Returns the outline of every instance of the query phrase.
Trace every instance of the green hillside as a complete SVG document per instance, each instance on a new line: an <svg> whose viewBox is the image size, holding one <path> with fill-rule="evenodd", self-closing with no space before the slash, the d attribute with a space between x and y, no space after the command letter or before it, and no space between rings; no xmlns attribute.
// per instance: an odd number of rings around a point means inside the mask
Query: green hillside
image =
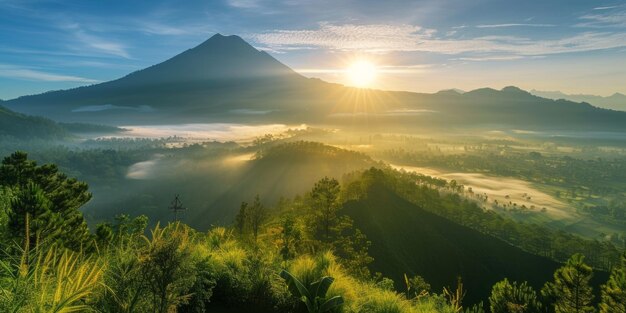
<svg viewBox="0 0 626 313"><path fill-rule="evenodd" d="M51 120L45 118L26 115L15 112L0 106L0 135L10 136L22 139L39 138L59 139L68 135L67 131L62 126Z"/></svg>
<svg viewBox="0 0 626 313"><path fill-rule="evenodd" d="M9 136L20 139L64 139L74 133L115 133L123 130L113 126L79 123L58 123L52 120L42 117L23 114L12 111L0 105L0 136Z"/></svg>
<svg viewBox="0 0 626 313"><path fill-rule="evenodd" d="M266 204L274 204L282 197L290 198L305 192L318 180L326 176L340 177L345 173L368 168L377 164L374 160L360 153L312 142L297 141L284 143L273 143L252 147L245 147L234 144L219 144L211 143L178 149L158 149L148 152L158 156L151 158L142 157L144 161L128 166L128 173L144 164L150 165L144 170L147 176L133 179L123 175L115 176L110 182L98 179L107 175L106 169L93 168L86 164L76 171L89 182L93 189L94 197L86 213L91 221L106 220L132 207L134 214L146 214L152 221L167 221L173 218L167 207L175 194L180 194L188 210L181 217L183 221L199 229L206 229L212 225L227 225L231 224L241 201L249 201L258 193ZM100 163L112 163L123 155L133 155L127 159L134 159L138 153L120 152L110 154L111 160L101 160ZM63 166L69 168L76 167L77 163L64 161Z"/></svg>
<svg viewBox="0 0 626 313"><path fill-rule="evenodd" d="M403 199L380 183L373 183L363 199L346 202L344 211L355 220L355 226L361 229L372 242L370 253L374 259L371 269L382 273L395 281L398 288L402 287L403 276L405 273L411 277L417 274L425 278L437 292L446 286L454 286L458 276L463 277L466 287L473 292L467 295L467 301L471 303L484 299L488 296L492 285L506 277L516 281L527 281L535 287L539 287L550 278L553 272L559 265L554 261L528 253L493 237L478 232L431 213Z"/></svg>

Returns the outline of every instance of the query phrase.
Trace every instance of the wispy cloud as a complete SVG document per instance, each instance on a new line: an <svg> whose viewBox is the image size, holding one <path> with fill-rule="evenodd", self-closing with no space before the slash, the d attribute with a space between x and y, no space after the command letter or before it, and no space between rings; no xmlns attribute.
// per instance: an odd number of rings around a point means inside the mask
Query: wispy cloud
<svg viewBox="0 0 626 313"><path fill-rule="evenodd" d="M626 27L626 10L619 10L615 11L593 14L589 14L581 16L580 18L582 22L574 25L580 27L603 28L621 28ZM616 8L619 6L611 7L612 8ZM608 9L610 7L605 7Z"/></svg>
<svg viewBox="0 0 626 313"><path fill-rule="evenodd" d="M175 26L159 22L147 21L139 24L138 29L147 34L157 35L172 36L189 35L201 33L205 33L212 32L211 28L205 24L195 24L183 25L179 24Z"/></svg>
<svg viewBox="0 0 626 313"><path fill-rule="evenodd" d="M593 10L607 10L612 9L620 7L616 5L614 6L602 6L593 8Z"/></svg>
<svg viewBox="0 0 626 313"><path fill-rule="evenodd" d="M319 48L324 49L348 51L359 51L380 53L395 52L431 52L445 54L478 53L494 53L500 55L507 55L528 56L579 52L626 47L626 33L600 32L585 32L556 39L535 39L512 36L490 36L459 39L437 36L437 32L433 30L414 25L392 25L382 24L360 25L347 24L337 25L322 22L317 29L299 30L276 30L264 33L250 35L249 37L258 43L274 50L301 49Z"/></svg>
<svg viewBox="0 0 626 313"><path fill-rule="evenodd" d="M517 27L553 27L557 25L551 24L541 24L521 23L508 23L506 24L492 24L478 25L475 27L480 28L498 28Z"/></svg>
<svg viewBox="0 0 626 313"><path fill-rule="evenodd" d="M0 76L9 78L13 78L29 80L35 81L56 82L68 82L91 83L97 83L100 81L92 79L76 76L67 75L63 75L52 73L36 70L25 68L21 68L10 65L0 65Z"/></svg>
<svg viewBox="0 0 626 313"><path fill-rule="evenodd" d="M419 64L417 65L382 65L376 66L376 72L384 74L406 74L423 73L434 67L439 67L442 65L436 64ZM296 68L295 71L304 74L345 74L349 72L349 70L344 68Z"/></svg>
<svg viewBox="0 0 626 313"><path fill-rule="evenodd" d="M251 8L255 8L259 6L259 1L257 0L227 0L227 2L230 6L238 8L247 8L245 9Z"/></svg>
<svg viewBox="0 0 626 313"><path fill-rule="evenodd" d="M127 50L126 46L120 43L94 35L88 32L76 23L66 23L60 25L60 28L64 29L70 32L76 44L81 46L75 46L71 43L70 47L76 50L81 50L86 48L92 50L105 54L124 58L131 59L131 57Z"/></svg>
<svg viewBox="0 0 626 313"><path fill-rule="evenodd" d="M328 23L321 23L318 29L308 30L277 30L265 33L250 35L254 40L275 50L316 47L343 50L359 50L375 52L380 51L403 51L408 50L409 44L417 39L426 39L431 35L423 31L421 27L410 25L388 25L382 24L360 25L347 24L341 25L335 25Z"/></svg>
<svg viewBox="0 0 626 313"><path fill-rule="evenodd" d="M481 56L475 57L461 57L453 60L464 61L480 62L487 61L504 61L517 60L526 58L527 57L516 55L513 55L509 56L489 56L479 57Z"/></svg>
<svg viewBox="0 0 626 313"><path fill-rule="evenodd" d="M132 58L127 51L125 46L119 43L109 41L80 31L75 34L77 39L87 46L106 54L122 57L128 59Z"/></svg>

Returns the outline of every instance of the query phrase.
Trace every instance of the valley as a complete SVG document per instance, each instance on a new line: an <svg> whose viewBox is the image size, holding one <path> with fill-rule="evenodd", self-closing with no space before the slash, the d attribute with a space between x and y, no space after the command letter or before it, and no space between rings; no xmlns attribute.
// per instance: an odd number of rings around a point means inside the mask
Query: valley
<svg viewBox="0 0 626 313"><path fill-rule="evenodd" d="M624 313L626 308L626 115L623 91L624 5L609 3L516 3L429 1L383 3L313 2L221 1L173 3L160 1L126 3L9 1L0 5L0 39L0 178L0 313L63 313L76 312L133 313L270 312L302 313ZM309 10L288 15L303 6Z"/></svg>

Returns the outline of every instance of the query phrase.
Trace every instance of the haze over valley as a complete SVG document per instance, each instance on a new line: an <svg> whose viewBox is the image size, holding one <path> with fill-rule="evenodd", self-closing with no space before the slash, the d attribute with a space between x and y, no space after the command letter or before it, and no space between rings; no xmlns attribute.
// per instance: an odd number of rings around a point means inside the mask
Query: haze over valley
<svg viewBox="0 0 626 313"><path fill-rule="evenodd" d="M625 312L626 292L626 62L625 3L541 2L520 3L441 1L398 1L379 3L258 1L91 3L23 2L10 0L1 2L0 70L0 252L0 312L280 312L521 313Z"/></svg>

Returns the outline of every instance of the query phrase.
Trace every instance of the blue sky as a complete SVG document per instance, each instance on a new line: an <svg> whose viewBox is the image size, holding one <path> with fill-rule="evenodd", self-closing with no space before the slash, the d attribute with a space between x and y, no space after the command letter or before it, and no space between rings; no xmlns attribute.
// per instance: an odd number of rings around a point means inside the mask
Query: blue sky
<svg viewBox="0 0 626 313"><path fill-rule="evenodd" d="M162 61L200 43L216 33L239 35L256 47L267 51L284 63L308 76L349 84L344 70L356 59L365 59L375 64L379 72L373 87L387 89L431 92L448 88L472 89L487 86L498 88L514 84L525 89L560 90L565 92L609 95L615 92L626 93L626 1L579 1L575 0L543 1L437 0L415 1L389 0L385 1L295 0L269 1L264 0L146 1L72 1L0 0L0 98L4 99L56 89L70 88L118 78L131 72Z"/></svg>

